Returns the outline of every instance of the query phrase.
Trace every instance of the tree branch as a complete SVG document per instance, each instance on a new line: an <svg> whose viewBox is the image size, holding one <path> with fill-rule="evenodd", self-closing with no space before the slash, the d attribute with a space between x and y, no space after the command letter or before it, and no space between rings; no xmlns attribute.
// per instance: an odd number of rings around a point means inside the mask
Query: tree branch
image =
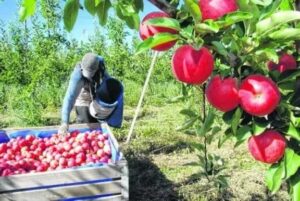
<svg viewBox="0 0 300 201"><path fill-rule="evenodd" d="M172 0L149 0L150 4L151 3L161 10L168 14L170 17L175 18L176 16L177 11L176 6L171 4L170 1Z"/></svg>

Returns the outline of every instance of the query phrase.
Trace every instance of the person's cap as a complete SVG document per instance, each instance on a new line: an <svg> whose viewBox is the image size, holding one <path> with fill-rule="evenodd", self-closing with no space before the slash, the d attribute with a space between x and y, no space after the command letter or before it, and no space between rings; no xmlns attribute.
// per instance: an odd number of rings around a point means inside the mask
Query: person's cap
<svg viewBox="0 0 300 201"><path fill-rule="evenodd" d="M97 54L91 53L86 53L82 59L81 63L81 67L83 76L89 79L91 79L95 74L99 67L99 59Z"/></svg>

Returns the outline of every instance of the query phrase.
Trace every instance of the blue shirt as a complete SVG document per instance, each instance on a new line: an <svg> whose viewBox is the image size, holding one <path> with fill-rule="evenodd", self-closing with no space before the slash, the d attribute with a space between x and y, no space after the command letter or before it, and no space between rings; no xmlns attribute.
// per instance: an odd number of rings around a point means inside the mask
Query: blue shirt
<svg viewBox="0 0 300 201"><path fill-rule="evenodd" d="M64 98L63 103L61 114L61 118L63 123L69 123L70 113L81 90L84 86L86 81L81 72L80 64L76 65L71 75L67 91ZM117 103L118 103L115 109L112 113L106 120L108 124L109 125L113 127L121 127L123 118L123 84L122 86L122 91L117 99ZM101 83L97 88L103 83L104 83L104 85L106 80L112 78L106 73L104 73L103 79ZM104 66L104 61L102 57L99 57L100 61ZM101 66L100 64L99 67Z"/></svg>

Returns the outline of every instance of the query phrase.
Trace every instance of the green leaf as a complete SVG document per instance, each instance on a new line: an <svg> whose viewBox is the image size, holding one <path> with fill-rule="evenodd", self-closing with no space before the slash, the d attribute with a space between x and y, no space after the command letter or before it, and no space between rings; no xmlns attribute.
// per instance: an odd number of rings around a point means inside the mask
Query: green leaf
<svg viewBox="0 0 300 201"><path fill-rule="evenodd" d="M200 163L198 162L190 162L183 165L186 166L195 166L196 167L200 166Z"/></svg>
<svg viewBox="0 0 300 201"><path fill-rule="evenodd" d="M271 48L264 48L266 49L261 49L255 52L255 56L256 55L261 58L263 59L261 60L271 60L276 63L278 63L279 58L278 54L274 48L273 49Z"/></svg>
<svg viewBox="0 0 300 201"><path fill-rule="evenodd" d="M296 127L300 127L300 117L296 116L298 117L295 116L293 112L290 113L290 117L291 123L293 123Z"/></svg>
<svg viewBox="0 0 300 201"><path fill-rule="evenodd" d="M271 5L270 4L274 1L272 0L251 0L252 2L258 5L265 6Z"/></svg>
<svg viewBox="0 0 300 201"><path fill-rule="evenodd" d="M245 29L246 35L249 35L253 33L258 20L261 15L261 13L257 5L251 2L248 1L250 0L238 0L237 2L239 6L239 9L240 11L249 12L253 14L253 18L245 21L244 23L245 25Z"/></svg>
<svg viewBox="0 0 300 201"><path fill-rule="evenodd" d="M185 96L181 95L174 97L167 101L167 103L176 103L181 101L185 99Z"/></svg>
<svg viewBox="0 0 300 201"><path fill-rule="evenodd" d="M235 111L234 115L233 116L232 123L231 121L231 126L233 134L236 134L237 128L241 119L242 115L242 110L239 108L238 107Z"/></svg>
<svg viewBox="0 0 300 201"><path fill-rule="evenodd" d="M139 27L140 21L138 14L134 14L131 16L126 16L123 18L126 22L127 26L132 29L136 29L136 31Z"/></svg>
<svg viewBox="0 0 300 201"><path fill-rule="evenodd" d="M286 148L285 153L284 163L285 165L286 173L284 178L287 179L288 179L296 173L300 166L300 156L297 154L291 149L290 148Z"/></svg>
<svg viewBox="0 0 300 201"><path fill-rule="evenodd" d="M267 186L272 193L274 193L278 191L280 187L282 182L282 178L284 177L284 163L282 160L280 163L274 164L267 170L265 179L266 181Z"/></svg>
<svg viewBox="0 0 300 201"><path fill-rule="evenodd" d="M280 74L279 78L277 83L279 84L284 82L289 81L293 79L296 79L299 75L300 77L300 69L295 69L297 70L292 70L286 71Z"/></svg>
<svg viewBox="0 0 300 201"><path fill-rule="evenodd" d="M286 133L288 135L300 141L300 133L297 129L293 124L294 123L290 122L289 127Z"/></svg>
<svg viewBox="0 0 300 201"><path fill-rule="evenodd" d="M195 117L188 119L184 124L176 128L176 131L180 131L190 128L195 123L198 118L199 117Z"/></svg>
<svg viewBox="0 0 300 201"><path fill-rule="evenodd" d="M280 5L280 9L283 10L294 10L293 3L289 0L282 0L281 4Z"/></svg>
<svg viewBox="0 0 300 201"><path fill-rule="evenodd" d="M190 14L191 14L194 19L195 22L200 22L202 17L201 14L200 7L199 9L198 0L197 2L194 0L184 0L185 6Z"/></svg>
<svg viewBox="0 0 300 201"><path fill-rule="evenodd" d="M206 135L207 137L207 143L210 144L211 144L214 138L214 135L210 134L211 135Z"/></svg>
<svg viewBox="0 0 300 201"><path fill-rule="evenodd" d="M202 136L206 135L206 133L210 130L213 123L214 122L215 114L214 110L210 108L207 116L201 128L199 129L197 129L197 135Z"/></svg>
<svg viewBox="0 0 300 201"><path fill-rule="evenodd" d="M258 6L254 4L251 2L248 1L250 0L237 0L237 1L239 8L240 11L250 12L254 14L254 16L256 16L260 14L259 11Z"/></svg>
<svg viewBox="0 0 300 201"><path fill-rule="evenodd" d="M257 117L253 119L252 130L253 133L255 134L259 134L263 132L268 126L270 122L268 121L264 118L262 118L264 117L260 118Z"/></svg>
<svg viewBox="0 0 300 201"><path fill-rule="evenodd" d="M226 27L236 23L239 22L252 19L253 18L253 14L249 12L235 11L237 12L234 12L227 14L222 18L216 22L220 27Z"/></svg>
<svg viewBox="0 0 300 201"><path fill-rule="evenodd" d="M190 143L190 146L195 149L201 152L203 151L205 147L204 146L203 144L197 143Z"/></svg>
<svg viewBox="0 0 300 201"><path fill-rule="evenodd" d="M225 57L229 56L228 55L228 52L222 43L218 41L213 41L212 44L215 48L214 48L217 52Z"/></svg>
<svg viewBox="0 0 300 201"><path fill-rule="evenodd" d="M193 34L194 30L193 26L190 25L186 27L181 29L180 31L180 35L186 38L191 39Z"/></svg>
<svg viewBox="0 0 300 201"><path fill-rule="evenodd" d="M144 1L142 0L134 0L134 4L138 12L139 10L143 11L144 7Z"/></svg>
<svg viewBox="0 0 300 201"><path fill-rule="evenodd" d="M194 110L189 109L184 109L180 111L180 114L191 117L194 117L198 115L193 111Z"/></svg>
<svg viewBox="0 0 300 201"><path fill-rule="evenodd" d="M67 31L71 31L74 26L75 23L78 15L78 11L80 6L79 1L80 0L68 0L64 8L64 14L63 18L64 20L64 24L67 30Z"/></svg>
<svg viewBox="0 0 300 201"><path fill-rule="evenodd" d="M95 7L96 7L102 2L106 0L95 0Z"/></svg>
<svg viewBox="0 0 300 201"><path fill-rule="evenodd" d="M133 16L131 15L137 14L136 9L135 9L133 4L129 3L119 3L118 5L121 10L121 11L123 15L124 16L128 17L129 16Z"/></svg>
<svg viewBox="0 0 300 201"><path fill-rule="evenodd" d="M268 17L276 11L280 6L283 0L275 0L275 1L263 10L261 15L260 18L261 19L265 19L263 18Z"/></svg>
<svg viewBox="0 0 300 201"><path fill-rule="evenodd" d="M223 114L222 118L225 123L229 125L231 125L232 120L235 112L237 110L233 110L229 111Z"/></svg>
<svg viewBox="0 0 300 201"><path fill-rule="evenodd" d="M111 4L110 0L104 0L102 1L97 5L96 10L99 21L99 22L102 26L106 24L108 16L108 11L111 6Z"/></svg>
<svg viewBox="0 0 300 201"><path fill-rule="evenodd" d="M214 135L221 131L221 128L218 126L216 126L212 128L212 135Z"/></svg>
<svg viewBox="0 0 300 201"><path fill-rule="evenodd" d="M220 28L218 24L212 20L207 20L203 23L199 23L195 25L195 30L199 33L216 33L218 32Z"/></svg>
<svg viewBox="0 0 300 201"><path fill-rule="evenodd" d="M232 132L230 128L225 131L225 135L221 135L218 141L218 148L220 148L226 141L232 137Z"/></svg>
<svg viewBox="0 0 300 201"><path fill-rule="evenodd" d="M291 180L292 190L293 195L292 196L293 201L299 201L300 199L300 172L298 172L297 175L293 176Z"/></svg>
<svg viewBox="0 0 300 201"><path fill-rule="evenodd" d="M88 12L92 15L95 15L96 13L95 0L85 0L84 2L84 6Z"/></svg>
<svg viewBox="0 0 300 201"><path fill-rule="evenodd" d="M174 29L179 31L181 29L180 26L179 21L175 19L171 18L162 17L160 18L153 18L146 21L145 20L145 24L158 26L159 27L164 27Z"/></svg>
<svg viewBox="0 0 300 201"><path fill-rule="evenodd" d="M36 5L36 0L23 0L21 4L21 6L19 12L19 17L21 21L23 21L27 18L33 15L35 11Z"/></svg>
<svg viewBox="0 0 300 201"><path fill-rule="evenodd" d="M235 145L233 146L235 147L239 146L241 144L251 136L251 128L248 126L244 126L242 127L237 130L237 134L235 135L236 141Z"/></svg>
<svg viewBox="0 0 300 201"><path fill-rule="evenodd" d="M298 28L285 28L274 32L268 35L271 39L276 40L284 41L299 40L300 38L300 29Z"/></svg>
<svg viewBox="0 0 300 201"><path fill-rule="evenodd" d="M135 13L130 16L125 16L122 11L122 6L119 5L121 4L118 4L115 6L115 10L117 15L121 20L125 20L127 26L132 29L138 29L139 27L140 21L139 17L137 13Z"/></svg>
<svg viewBox="0 0 300 201"><path fill-rule="evenodd" d="M175 34L167 33L158 33L153 36L148 38L139 44L136 51L136 54L138 54L149 49L154 47L168 42L175 41L180 38L179 37L179 36Z"/></svg>
<svg viewBox="0 0 300 201"><path fill-rule="evenodd" d="M269 17L263 20L258 22L256 26L256 32L258 36L260 36L264 34L272 32L280 26L289 22L295 21L300 19L300 12L298 11L281 11L273 14Z"/></svg>
<svg viewBox="0 0 300 201"><path fill-rule="evenodd" d="M296 80L293 79L285 82L280 82L278 85L279 88L282 92L283 94L283 91L288 92L293 92L296 86Z"/></svg>

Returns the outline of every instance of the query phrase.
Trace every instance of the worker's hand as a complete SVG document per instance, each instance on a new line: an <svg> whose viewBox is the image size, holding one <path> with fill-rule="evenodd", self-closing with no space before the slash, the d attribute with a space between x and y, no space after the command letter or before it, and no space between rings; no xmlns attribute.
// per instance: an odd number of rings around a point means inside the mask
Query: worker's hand
<svg viewBox="0 0 300 201"><path fill-rule="evenodd" d="M62 123L58 130L58 134L62 137L67 135L68 133L68 129L69 127L67 123Z"/></svg>

